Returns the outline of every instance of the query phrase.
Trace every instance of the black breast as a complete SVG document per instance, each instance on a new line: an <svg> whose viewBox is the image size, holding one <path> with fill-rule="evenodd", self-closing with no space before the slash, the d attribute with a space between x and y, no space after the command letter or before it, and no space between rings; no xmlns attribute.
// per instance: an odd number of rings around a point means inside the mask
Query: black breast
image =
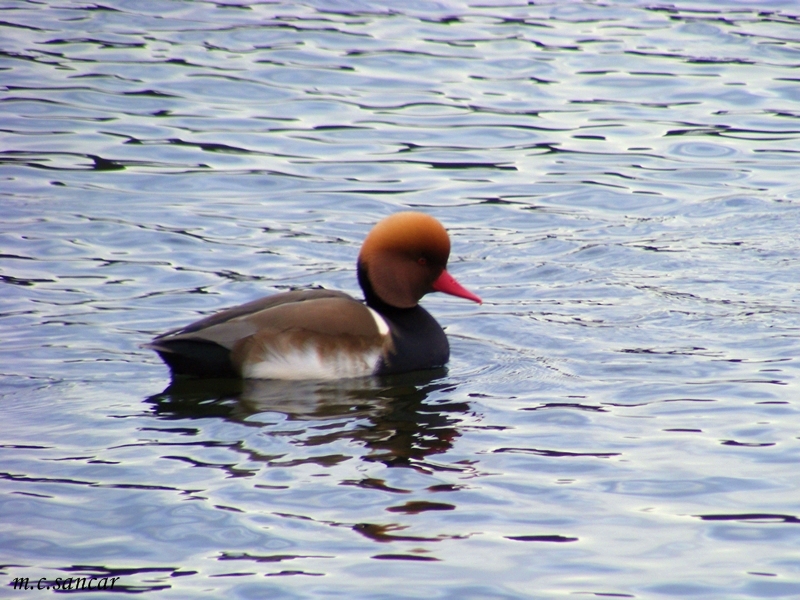
<svg viewBox="0 0 800 600"><path fill-rule="evenodd" d="M380 312L390 325L394 347L394 351L381 361L377 374L389 374L436 368L445 365L449 359L449 345L446 335L436 320L421 305L408 309L385 308Z"/></svg>

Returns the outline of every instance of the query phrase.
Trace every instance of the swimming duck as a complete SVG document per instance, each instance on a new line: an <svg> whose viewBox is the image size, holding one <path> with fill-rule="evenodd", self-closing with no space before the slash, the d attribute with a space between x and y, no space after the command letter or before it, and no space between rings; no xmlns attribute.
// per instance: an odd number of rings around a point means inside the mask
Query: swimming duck
<svg viewBox="0 0 800 600"><path fill-rule="evenodd" d="M451 242L443 225L431 216L417 212L400 212L387 217L374 226L362 245L357 264L358 280L366 300L362 302L342 292L319 289L299 290L276 294L234 307L156 337L146 346L156 351L175 375L222 378L235 377L258 379L334 379L399 373L441 367L449 360L449 343L440 325L418 302L426 293L438 291L481 303L480 298L460 285L446 270Z"/></svg>

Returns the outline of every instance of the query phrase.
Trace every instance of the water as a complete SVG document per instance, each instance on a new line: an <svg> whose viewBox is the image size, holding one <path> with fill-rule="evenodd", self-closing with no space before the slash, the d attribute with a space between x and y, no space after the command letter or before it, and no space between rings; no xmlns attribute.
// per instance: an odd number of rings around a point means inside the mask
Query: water
<svg viewBox="0 0 800 600"><path fill-rule="evenodd" d="M16 578L119 577L114 590L170 598L507 598L616 597L780 598L800 596L798 355L800 350L800 188L796 173L800 134L798 12L795 2L562 3L460 2L226 3L111 0L103 3L2 1L0 304L3 428L0 452L2 596L22 595L6 585ZM447 225L453 240L450 271L485 300L482 306L435 294L423 302L449 332L453 355L447 371L341 384L222 382L170 386L168 372L153 353L138 347L156 334L219 309L294 286L322 286L358 293L353 267L363 236L379 218L407 207L431 213Z"/></svg>

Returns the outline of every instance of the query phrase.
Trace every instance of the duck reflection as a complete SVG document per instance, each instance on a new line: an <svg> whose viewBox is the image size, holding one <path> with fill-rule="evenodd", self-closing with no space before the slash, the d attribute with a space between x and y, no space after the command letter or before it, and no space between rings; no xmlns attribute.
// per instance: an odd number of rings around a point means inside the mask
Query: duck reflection
<svg viewBox="0 0 800 600"><path fill-rule="evenodd" d="M455 387L444 381L446 368L408 374L325 382L312 381L175 379L164 391L147 399L157 416L167 419L194 419L214 417L222 418L249 426L261 426L259 416L277 412L293 422L309 422L308 434L301 443L305 445L321 445L337 439L347 438L361 442L371 450L364 460L381 462L388 465L430 469L422 464L426 456L446 452L458 436L459 415L470 410L466 402L448 402L443 398L427 401L432 394L439 396ZM326 420L340 425L327 431L319 426ZM356 427L341 426L343 422L360 421Z"/></svg>

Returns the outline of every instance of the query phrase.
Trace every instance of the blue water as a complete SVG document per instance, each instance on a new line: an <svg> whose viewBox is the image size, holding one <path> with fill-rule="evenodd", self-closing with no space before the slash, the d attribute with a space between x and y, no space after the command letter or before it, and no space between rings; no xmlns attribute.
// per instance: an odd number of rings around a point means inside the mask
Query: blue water
<svg viewBox="0 0 800 600"><path fill-rule="evenodd" d="M6 586L15 578L119 577L113 592L148 592L157 598L791 598L800 596L800 404L798 383L800 346L800 74L799 11L795 2L349 2L287 3L113 0L97 3L0 1L0 404L0 597L39 597ZM225 307L296 286L321 286L359 294L353 267L362 239L380 217L407 208L429 212L448 226L454 247L449 271L485 300L482 306L435 294L423 301L450 335L453 356L447 370L392 379L331 383L207 382L171 386L168 371L153 353L139 347L154 335ZM84 591L86 598L118 597L109 592Z"/></svg>

